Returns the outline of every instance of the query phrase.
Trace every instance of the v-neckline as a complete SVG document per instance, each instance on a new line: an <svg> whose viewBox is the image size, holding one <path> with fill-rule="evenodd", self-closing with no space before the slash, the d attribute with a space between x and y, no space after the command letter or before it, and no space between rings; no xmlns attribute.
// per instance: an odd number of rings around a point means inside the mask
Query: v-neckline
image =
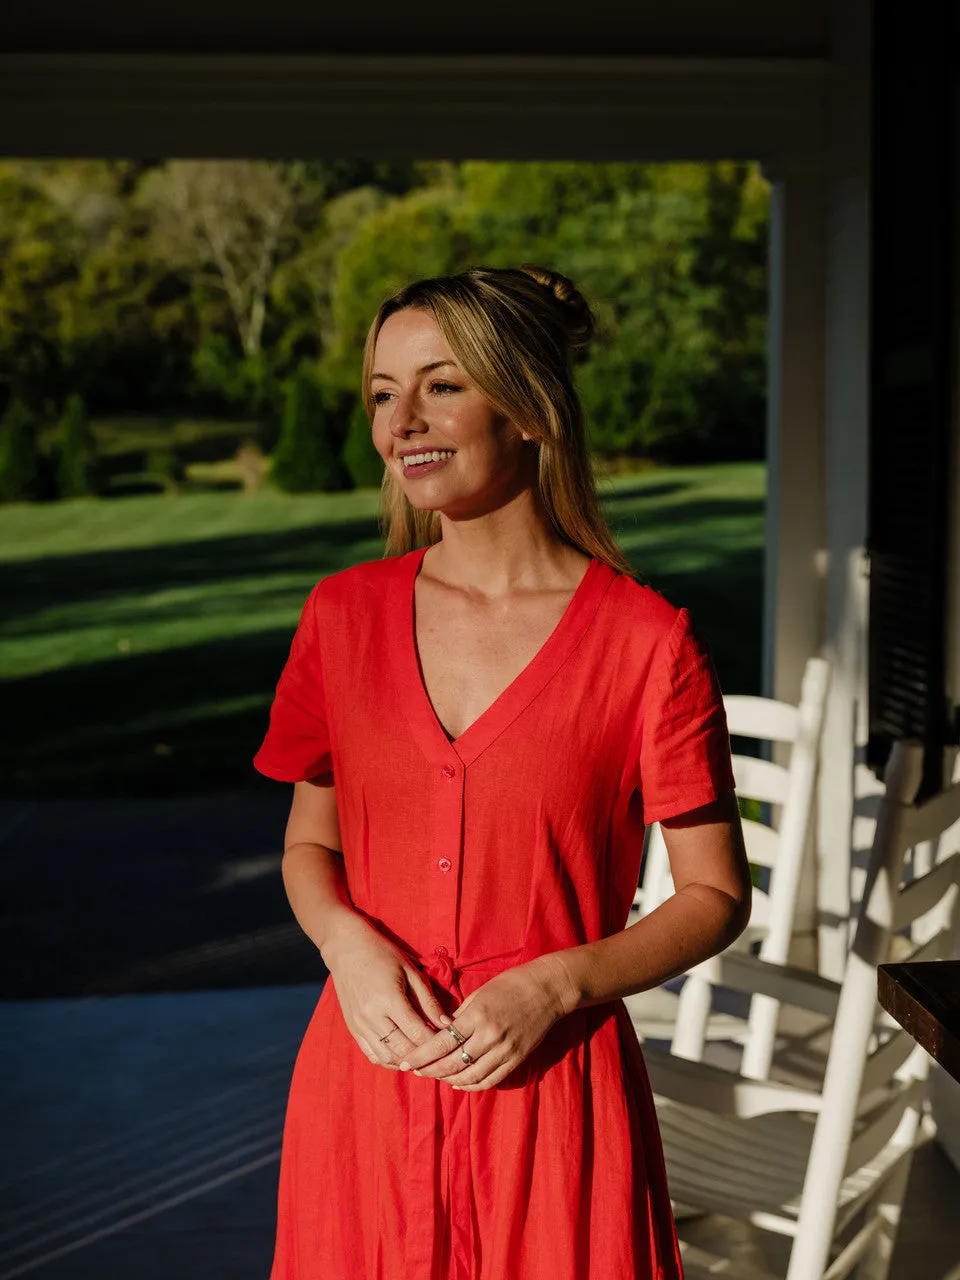
<svg viewBox="0 0 960 1280"><path fill-rule="evenodd" d="M400 557L394 595L396 623L399 633L391 636L391 648L395 656L401 696L408 717L421 745L431 758L446 761L456 758L465 766L471 763L503 732L558 671L582 637L593 618L604 593L618 573L611 566L593 557L556 625L530 661L482 713L451 742L437 715L422 676L416 633L415 586L427 548L423 546Z"/></svg>

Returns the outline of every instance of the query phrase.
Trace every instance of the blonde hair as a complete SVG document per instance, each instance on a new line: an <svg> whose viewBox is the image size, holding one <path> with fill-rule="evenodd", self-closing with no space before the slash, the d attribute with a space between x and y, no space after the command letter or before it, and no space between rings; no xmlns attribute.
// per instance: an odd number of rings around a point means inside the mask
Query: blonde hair
<svg viewBox="0 0 960 1280"><path fill-rule="evenodd" d="M540 497L560 540L634 578L638 575L617 546L602 514L587 449L582 408L572 381L571 350L587 346L595 331L591 309L572 281L557 272L524 263L516 268L473 267L458 274L424 279L406 286L381 304L365 341L362 371L362 399L371 424L376 410L371 386L376 338L387 317L408 307L431 313L462 370L496 409L529 434L538 447L538 478ZM386 470L380 494L380 527L386 541L386 555L398 555L441 540L440 512L415 509Z"/></svg>

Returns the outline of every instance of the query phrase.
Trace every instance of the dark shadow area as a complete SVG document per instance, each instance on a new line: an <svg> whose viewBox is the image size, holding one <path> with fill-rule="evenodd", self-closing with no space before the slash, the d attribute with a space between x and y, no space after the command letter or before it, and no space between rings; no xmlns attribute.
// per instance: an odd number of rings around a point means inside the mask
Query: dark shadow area
<svg viewBox="0 0 960 1280"><path fill-rule="evenodd" d="M0 823L7 832L0 867L0 999L259 986L323 980L326 971L319 954L294 921L281 883L280 860L291 787L275 783L267 794L230 793L171 801L65 801L27 806L18 813L9 803L0 807Z"/></svg>
<svg viewBox="0 0 960 1280"><path fill-rule="evenodd" d="M20 798L151 797L197 794L259 785L250 761L266 729L269 702L290 646L292 630L258 632L214 642L68 668L0 684L8 733L0 750L6 795ZM238 699L250 704L239 710L229 709Z"/></svg>
<svg viewBox="0 0 960 1280"><path fill-rule="evenodd" d="M688 608L695 625L707 637L724 693L760 694L761 690L763 549L758 548L735 552L717 552L717 570L711 574L667 570L650 575L650 584L674 604Z"/></svg>
<svg viewBox="0 0 960 1280"><path fill-rule="evenodd" d="M0 563L0 598L4 599L5 628L10 635L9 620L27 618L54 605L92 604L118 597L131 597L134 603L139 593L209 583L229 584L230 580L292 571L315 572L317 578L344 567L344 549L360 541L379 537L374 517L331 521L305 528L116 550L104 550Z"/></svg>
<svg viewBox="0 0 960 1280"><path fill-rule="evenodd" d="M143 496L148 495L160 496L164 494L164 488L160 481L144 476L124 474L115 478L109 476L105 479L103 491L100 496L105 499Z"/></svg>
<svg viewBox="0 0 960 1280"><path fill-rule="evenodd" d="M602 479L598 483L601 498L609 518L613 514L612 509L617 503L625 501L642 500L657 497L663 497L687 490L689 486L679 481L663 481L647 484L635 484L614 488L607 488Z"/></svg>
<svg viewBox="0 0 960 1280"><path fill-rule="evenodd" d="M604 500L609 522L612 528L648 526L655 527L666 519L671 527L680 524L694 529L699 521L718 518L749 517L762 517L765 507L765 499L723 498L697 499L666 510L659 509L647 516L632 519L617 510L617 499L627 500L627 495L621 494ZM648 495L642 490L630 496L630 501L641 502Z"/></svg>

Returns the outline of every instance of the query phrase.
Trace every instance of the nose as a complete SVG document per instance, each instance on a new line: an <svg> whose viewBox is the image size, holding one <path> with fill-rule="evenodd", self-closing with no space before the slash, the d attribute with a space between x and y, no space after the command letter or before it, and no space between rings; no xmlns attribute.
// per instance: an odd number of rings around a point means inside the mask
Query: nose
<svg viewBox="0 0 960 1280"><path fill-rule="evenodd" d="M406 439L415 434L422 434L428 430L427 425L418 416L414 408L414 396L400 394L397 398L390 421L390 432L397 439Z"/></svg>

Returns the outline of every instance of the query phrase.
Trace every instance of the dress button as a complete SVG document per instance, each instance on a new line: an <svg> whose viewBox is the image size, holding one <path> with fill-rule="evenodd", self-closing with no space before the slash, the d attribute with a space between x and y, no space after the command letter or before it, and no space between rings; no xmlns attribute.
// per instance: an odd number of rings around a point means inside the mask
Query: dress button
<svg viewBox="0 0 960 1280"><path fill-rule="evenodd" d="M448 956L448 949L444 946L441 945L436 947L434 951L435 955L442 958Z"/></svg>
<svg viewBox="0 0 960 1280"><path fill-rule="evenodd" d="M453 778L456 772L455 768L448 764L442 767L441 772L444 777L448 779Z"/></svg>
<svg viewBox="0 0 960 1280"><path fill-rule="evenodd" d="M448 872L452 869L452 863L450 859L443 857L438 861L438 865L441 871Z"/></svg>

